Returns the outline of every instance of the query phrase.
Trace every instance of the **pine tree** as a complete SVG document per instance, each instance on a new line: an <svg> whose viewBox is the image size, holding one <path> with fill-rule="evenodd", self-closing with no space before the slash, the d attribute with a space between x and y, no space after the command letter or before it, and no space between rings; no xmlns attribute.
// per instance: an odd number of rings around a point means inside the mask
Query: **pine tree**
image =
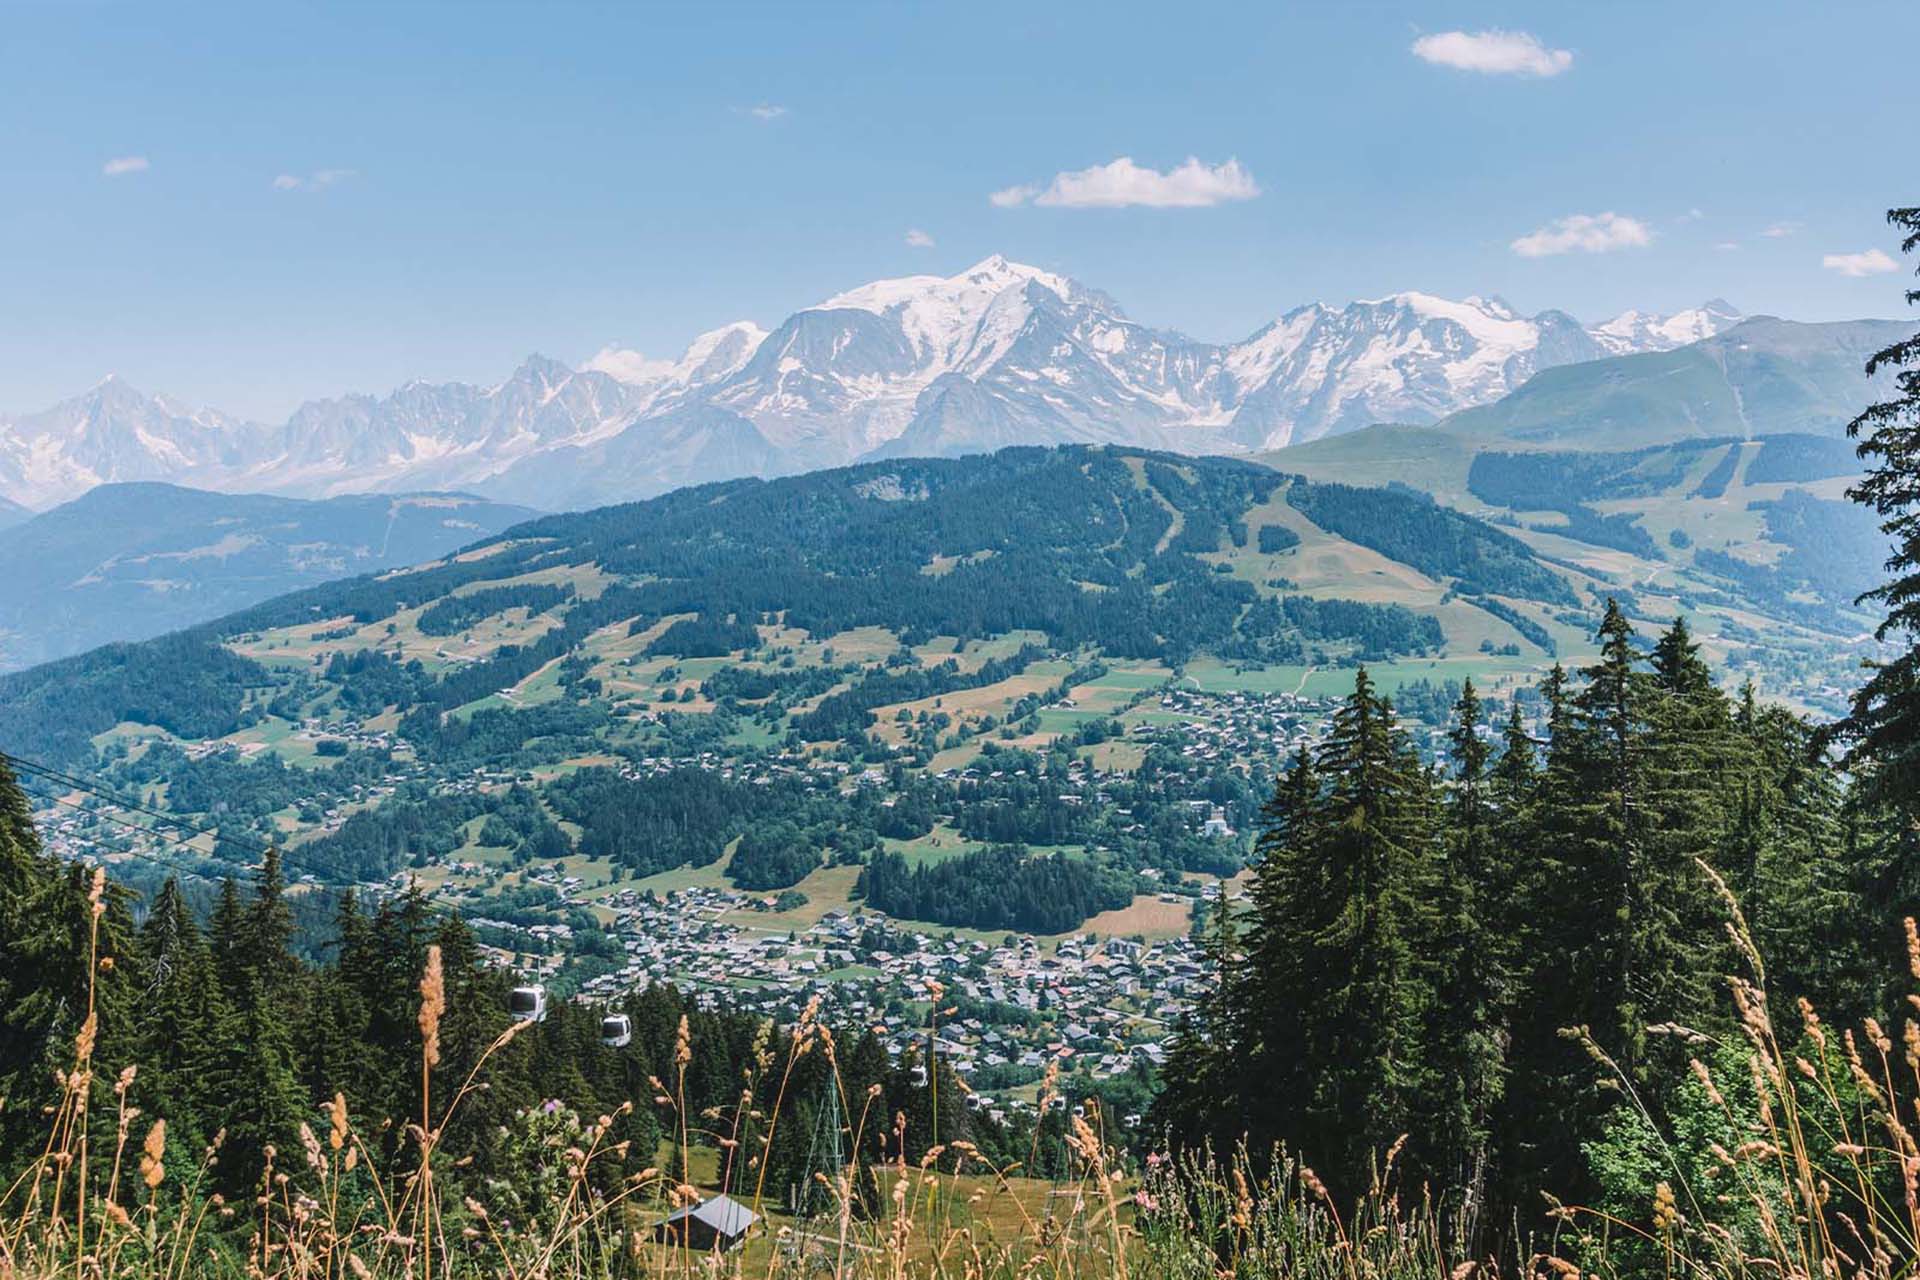
<svg viewBox="0 0 1920 1280"><path fill-rule="evenodd" d="M258 979L264 992L283 1001L291 994L297 964L289 949L292 933L291 912L285 900L285 882L279 849L269 844L255 877L252 899L243 917L236 957L239 968Z"/></svg>
<svg viewBox="0 0 1920 1280"><path fill-rule="evenodd" d="M1322 796L1307 812L1288 819L1285 839L1267 854L1288 885L1263 904L1260 924L1269 957L1292 953L1285 970L1259 977L1273 1002L1259 1052L1275 1102L1277 1136L1321 1171L1350 1189L1361 1186L1373 1159L1404 1131L1413 1109L1423 996L1412 954L1418 882L1432 853L1426 776L1393 726L1391 705L1376 694L1364 667L1357 673L1354 692L1336 713L1314 763L1324 782Z"/></svg>
<svg viewBox="0 0 1920 1280"><path fill-rule="evenodd" d="M1262 1104L1269 1093L1254 1093L1247 1085L1268 1064L1253 1038L1263 1027L1271 1034L1277 1009L1270 993L1252 979L1266 960L1257 922L1263 915L1255 905L1251 955L1242 957L1239 919L1223 888L1218 898L1206 909L1200 947L1211 972L1212 986L1179 1021L1169 1043L1161 1093L1153 1105L1153 1127L1172 1130L1194 1138L1206 1134L1226 1150L1239 1136L1230 1124L1222 1124L1223 1115L1241 1116L1241 1131L1261 1132L1274 1121ZM1255 866L1255 899L1259 901L1263 879L1278 879L1264 861ZM1303 755L1290 778L1310 768ZM1275 831L1271 827L1260 837L1263 845L1270 843Z"/></svg>
<svg viewBox="0 0 1920 1280"><path fill-rule="evenodd" d="M1511 923L1501 906L1514 883L1513 868L1502 854L1495 831L1489 744L1480 737L1482 706L1470 678L1463 686L1449 740L1454 770L1444 814L1445 841L1426 878L1420 949L1434 995L1426 1011L1420 1113L1414 1130L1422 1135L1421 1151L1442 1185L1460 1191L1468 1235L1482 1207L1488 1176L1491 1129L1504 1089L1511 954Z"/></svg>
<svg viewBox="0 0 1920 1280"><path fill-rule="evenodd" d="M1642 700L1644 719L1637 788L1643 818L1634 845L1642 857L1627 870L1634 891L1635 931L1636 1012L1644 1021L1698 1028L1717 1016L1724 999L1719 977L1732 969L1734 959L1724 932L1725 911L1700 863L1720 862L1738 806L1738 781L1747 771L1750 744L1736 729L1732 703L1714 682L1683 617L1678 617L1657 641L1651 655L1651 679ZM1666 1052L1648 1074L1663 1081L1686 1069L1684 1048L1669 1037Z"/></svg>
<svg viewBox="0 0 1920 1280"><path fill-rule="evenodd" d="M208 1071L216 1056L217 1037L230 1026L224 996L215 975L209 951L176 880L170 876L156 896L138 937L149 975L141 1000L138 1060L140 1097L147 1112L168 1118L176 1136L192 1146L204 1146L212 1135L195 1128L196 1121L219 1101L208 1094Z"/></svg>
<svg viewBox="0 0 1920 1280"><path fill-rule="evenodd" d="M1861 598L1886 607L1887 614L1875 633L1881 641L1905 647L1892 660L1872 667L1872 675L1855 696L1842 730L1850 745L1848 764L1862 772L1878 797L1910 814L1920 807L1920 333L1875 352L1865 365L1867 377L1892 369L1896 394L1867 408L1848 425L1848 436L1861 441L1857 453L1872 464L1866 478L1849 490L1848 497L1870 507L1883 518L1882 529L1893 540L1893 552L1886 566L1892 580ZM1900 248L1908 254L1920 247L1920 206L1890 209L1887 221L1906 233ZM1903 856L1920 856L1909 834ZM1908 304L1920 302L1920 290L1906 291Z"/></svg>

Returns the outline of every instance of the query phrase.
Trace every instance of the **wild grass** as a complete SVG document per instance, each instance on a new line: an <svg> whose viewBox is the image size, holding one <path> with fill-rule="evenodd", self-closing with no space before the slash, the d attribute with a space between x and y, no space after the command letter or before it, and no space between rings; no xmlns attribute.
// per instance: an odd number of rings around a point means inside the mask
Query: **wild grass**
<svg viewBox="0 0 1920 1280"><path fill-rule="evenodd" d="M1097 1111L1071 1117L1072 1176L1051 1186L992 1163L963 1139L906 1159L905 1118L876 1113L876 1096L845 1097L832 1034L810 1008L790 1029L765 1028L735 1106L692 1115L685 1100L692 1045L683 1021L669 1079L650 1078L650 1095L621 1105L657 1108L674 1157L631 1175L614 1116L575 1118L554 1104L520 1117L507 1166L481 1184L438 1149L449 1122L486 1083L487 1061L531 1024L513 1023L461 1080L441 1077L438 1028L445 1006L439 954L430 951L420 985L422 1111L406 1124L408 1158L392 1177L376 1176L378 1136L360 1132L344 1096L327 1100L299 1130L300 1151L262 1150L263 1172L250 1203L228 1203L206 1190L224 1142L218 1136L189 1169L169 1166L165 1116L145 1117L127 1101L135 1067L106 1083L93 1078L98 1016L89 1004L39 1152L0 1194L0 1280L193 1280L208 1276L287 1280L582 1280L628 1276L864 1280L1404 1280L1468 1280L1485 1271L1552 1280L1657 1275L1664 1280L1894 1280L1912 1273L1920 1238L1920 1022L1906 1017L1898 1044L1878 1021L1835 1033L1804 1003L1783 1023L1768 1004L1766 970L1733 900L1722 890L1745 971L1728 983L1746 1071L1737 1091L1699 1059L1688 1068L1737 1141L1713 1144L1704 1174L1668 1150L1672 1174L1633 1212L1557 1205L1547 1246L1502 1260L1462 1254L1459 1233L1433 1206L1446 1197L1399 1185L1398 1145L1384 1153L1370 1188L1353 1203L1338 1203L1308 1165L1281 1153L1149 1154L1138 1167L1100 1139ZM832 1065L853 1162L819 1174L814 1216L795 1219L770 1202L764 1162L782 1120L779 1103L762 1115L752 1103L778 1061L780 1101L798 1062L816 1054ZM689 1153L698 1145L717 1156L707 1178L764 1216L738 1248L705 1250L654 1235L665 1214L704 1199ZM1630 1078L1595 1048L1631 1108L1641 1106ZM1908 921L1909 968L1920 985L1920 931ZM102 888L94 876L95 972ZM1670 1132L1660 1116L1644 1115L1652 1133Z"/></svg>

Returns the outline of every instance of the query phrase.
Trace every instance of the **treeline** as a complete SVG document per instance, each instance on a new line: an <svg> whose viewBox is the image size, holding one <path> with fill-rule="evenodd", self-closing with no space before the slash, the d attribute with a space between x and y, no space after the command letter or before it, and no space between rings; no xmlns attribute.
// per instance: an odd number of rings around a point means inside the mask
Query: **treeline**
<svg viewBox="0 0 1920 1280"><path fill-rule="evenodd" d="M1635 450L1600 452L1571 451L1481 452L1474 456L1468 474L1468 491L1490 504L1518 511L1561 511L1590 502L1650 497L1678 487L1707 450L1732 447L1736 457L1740 442L1730 436L1685 441Z"/></svg>
<svg viewBox="0 0 1920 1280"><path fill-rule="evenodd" d="M1405 1133L1407 1167L1448 1196L1464 1222L1502 1233L1539 1227L1543 1188L1569 1203L1649 1203L1668 1162L1710 1168L1718 1113L1673 1133L1646 1130L1641 1112L1709 1105L1688 1094L1688 1060L1714 1041L1734 1042L1722 976L1736 969L1720 885L1737 901L1769 965L1779 1010L1806 996L1835 1024L1884 1009L1876 979L1901 915L1915 908L1915 834L1818 755L1815 730L1791 713L1719 690L1681 620L1646 650L1611 603L1600 628L1600 660L1573 676L1556 667L1539 691L1544 738L1522 719L1520 700L1491 740L1471 684L1461 692L1446 773L1424 768L1364 670L1318 749L1298 755L1274 788L1246 907L1213 912L1208 945L1222 981L1179 1036L1156 1117L1186 1143L1286 1144L1343 1195L1364 1189L1373 1160Z"/></svg>
<svg viewBox="0 0 1920 1280"><path fill-rule="evenodd" d="M1464 595L1492 593L1568 606L1578 602L1566 580L1537 560L1526 544L1486 523L1435 503L1430 496L1403 486L1375 489L1295 479L1286 491L1287 502L1320 527L1439 579L1451 579Z"/></svg>
<svg viewBox="0 0 1920 1280"><path fill-rule="evenodd" d="M515 608L525 608L530 615L542 613L572 599L576 591L571 584L554 585L536 583L494 587L443 597L421 612L416 621L417 630L426 635L440 637L457 634L488 618Z"/></svg>
<svg viewBox="0 0 1920 1280"><path fill-rule="evenodd" d="M1027 643L1010 656L988 660L971 672L962 672L957 663L951 659L932 667L916 666L883 669L866 675L849 689L821 699L814 709L793 718L792 729L805 741L840 739L863 744L875 708L993 684L1023 672L1029 665L1048 656L1045 648Z"/></svg>
<svg viewBox="0 0 1920 1280"><path fill-rule="evenodd" d="M1749 485L1788 482L1807 483L1825 479L1858 474L1862 469L1862 462L1851 441L1843 438L1798 434L1763 436L1759 451L1748 466L1744 481Z"/></svg>
<svg viewBox="0 0 1920 1280"><path fill-rule="evenodd" d="M759 632L752 623L735 618L704 615L700 617L679 619L670 625L647 646L646 654L688 658L723 657L736 651L756 648L760 642ZM630 632L647 629L644 621L637 619Z"/></svg>
<svg viewBox="0 0 1920 1280"><path fill-rule="evenodd" d="M1137 884L1132 874L1064 854L1032 855L1019 846L999 846L913 867L897 852L878 853L863 869L854 890L873 908L895 917L992 931L1011 930L1038 933L1057 933L1074 929L1092 915L1130 905Z"/></svg>
<svg viewBox="0 0 1920 1280"><path fill-rule="evenodd" d="M1742 444L1736 443L1727 446L1723 454L1702 479L1688 497L1712 500L1722 497L1731 481L1744 451Z"/></svg>
<svg viewBox="0 0 1920 1280"><path fill-rule="evenodd" d="M1440 649L1445 639L1437 619L1397 604L1380 604L1292 595L1280 597L1261 597L1251 602L1239 624L1239 636L1221 648L1222 656L1268 662L1299 663L1308 657L1308 644L1352 642L1363 660L1379 660L1398 655L1418 656Z"/></svg>

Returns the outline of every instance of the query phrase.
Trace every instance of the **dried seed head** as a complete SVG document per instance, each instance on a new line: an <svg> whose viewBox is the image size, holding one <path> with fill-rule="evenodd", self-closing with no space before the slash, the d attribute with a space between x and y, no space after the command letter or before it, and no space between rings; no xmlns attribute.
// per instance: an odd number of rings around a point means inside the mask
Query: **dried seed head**
<svg viewBox="0 0 1920 1280"><path fill-rule="evenodd" d="M156 1188L164 1178L164 1165L166 1122L161 1117L150 1127L143 1143L140 1165L143 1182L150 1189Z"/></svg>
<svg viewBox="0 0 1920 1280"><path fill-rule="evenodd" d="M418 1023L423 1039L423 1060L428 1067L438 1066L440 1059L439 1024L445 1009L445 995L440 946L433 945L428 948L425 969L419 986L422 1001L418 1016Z"/></svg>
<svg viewBox="0 0 1920 1280"><path fill-rule="evenodd" d="M1679 1217L1672 1188L1667 1182L1663 1181L1656 1185L1653 1207L1652 1218L1655 1229L1664 1232L1672 1230L1678 1223Z"/></svg>

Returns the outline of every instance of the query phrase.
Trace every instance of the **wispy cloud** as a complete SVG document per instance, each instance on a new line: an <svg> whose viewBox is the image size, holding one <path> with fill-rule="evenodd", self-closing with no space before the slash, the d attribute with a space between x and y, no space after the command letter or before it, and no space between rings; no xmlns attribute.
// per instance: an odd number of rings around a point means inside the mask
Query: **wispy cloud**
<svg viewBox="0 0 1920 1280"><path fill-rule="evenodd" d="M1827 254L1822 257L1822 266L1845 276L1857 278L1892 273L1898 270L1898 263L1886 253L1878 249L1870 249L1862 252L1834 254Z"/></svg>
<svg viewBox="0 0 1920 1280"><path fill-rule="evenodd" d="M1412 45L1412 52L1422 60L1437 65L1484 74L1504 74L1543 78L1556 76L1571 68L1575 55L1569 50L1549 48L1528 32L1493 29L1472 33L1457 30L1419 37Z"/></svg>
<svg viewBox="0 0 1920 1280"><path fill-rule="evenodd" d="M1782 221L1771 224L1759 233L1762 237L1773 239L1780 239L1789 237L1797 233L1801 228L1802 224L1796 221Z"/></svg>
<svg viewBox="0 0 1920 1280"><path fill-rule="evenodd" d="M341 168L320 169L306 175L282 173L273 179L271 185L274 190L289 192L315 192L324 190L356 175L356 170Z"/></svg>
<svg viewBox="0 0 1920 1280"><path fill-rule="evenodd" d="M1522 257L1535 258L1576 252L1599 253L1648 245L1653 237L1651 230L1640 220L1609 211L1593 215L1577 214L1561 218L1511 242L1512 251Z"/></svg>
<svg viewBox="0 0 1920 1280"><path fill-rule="evenodd" d="M763 103L746 108L746 113L762 122L770 122L781 118L789 114L789 108L783 105Z"/></svg>
<svg viewBox="0 0 1920 1280"><path fill-rule="evenodd" d="M1739 250L1741 246L1737 242L1731 241L1724 241L1714 244L1716 250L1725 252Z"/></svg>
<svg viewBox="0 0 1920 1280"><path fill-rule="evenodd" d="M1704 219L1706 215L1701 209L1694 207L1674 219L1677 223L1685 224L1699 221Z"/></svg>
<svg viewBox="0 0 1920 1280"><path fill-rule="evenodd" d="M1136 164L1131 157L1121 156L1108 164L1059 173L1044 187L1029 183L991 192L988 200L997 207L1015 207L1030 202L1038 206L1070 208L1114 208L1136 206L1163 208L1195 208L1251 199L1261 194L1252 174L1235 159L1211 166L1193 157L1165 172Z"/></svg>
<svg viewBox="0 0 1920 1280"><path fill-rule="evenodd" d="M918 228L912 228L905 233L904 241L907 246L917 248L931 248L935 246L935 240L930 234Z"/></svg>
<svg viewBox="0 0 1920 1280"><path fill-rule="evenodd" d="M104 163L101 171L104 176L115 177L144 172L150 170L150 162L146 156L130 155L111 158Z"/></svg>

